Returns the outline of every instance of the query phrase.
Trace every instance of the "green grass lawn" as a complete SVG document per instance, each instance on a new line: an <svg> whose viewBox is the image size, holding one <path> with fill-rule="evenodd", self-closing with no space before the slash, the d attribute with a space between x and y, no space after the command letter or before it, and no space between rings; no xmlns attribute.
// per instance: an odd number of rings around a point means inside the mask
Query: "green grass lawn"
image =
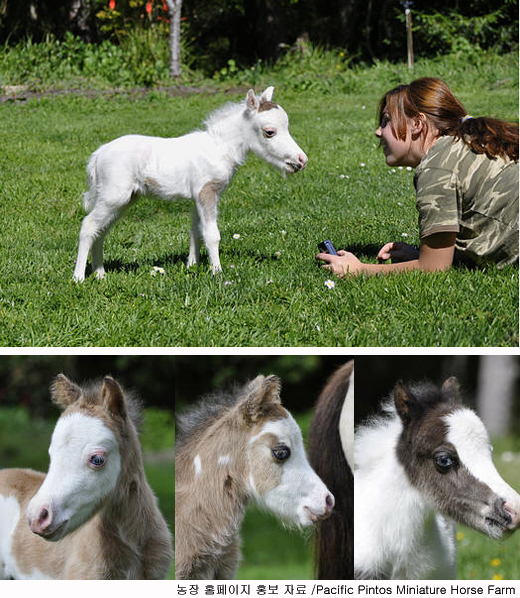
<svg viewBox="0 0 520 598"><path fill-rule="evenodd" d="M0 345L14 346L518 346L518 268L472 272L461 268L438 274L409 273L395 276L338 280L333 290L324 285L330 274L316 265L317 243L329 236L338 248L350 248L363 259L373 260L380 246L391 239L419 243L412 171L387 168L374 136L376 104L386 89L411 77L402 67L381 64L357 72L356 79L334 88L316 86L309 92L294 89L281 73L274 71L270 81L276 85L275 98L288 110L293 137L310 156L305 172L284 178L254 156L238 172L220 202L222 276L212 277L204 250L202 264L188 271L185 266L189 247L190 201L165 203L141 199L111 231L105 244L106 279L99 281L90 276L81 286L72 282L85 186L85 166L89 156L100 144L124 134L181 135L199 126L207 113L230 100L241 100L243 93L171 97L155 91L140 99L124 96L90 98L63 96L0 105L2 232L0 240ZM517 58L512 55L473 65L431 60L422 62L414 74L443 76L471 112L517 120ZM152 266L164 267L166 275L151 277Z"/></svg>

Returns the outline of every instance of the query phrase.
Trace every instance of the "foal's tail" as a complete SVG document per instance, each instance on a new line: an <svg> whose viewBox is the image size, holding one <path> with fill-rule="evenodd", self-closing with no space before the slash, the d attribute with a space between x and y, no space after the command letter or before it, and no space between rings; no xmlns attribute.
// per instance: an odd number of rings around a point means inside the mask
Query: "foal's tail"
<svg viewBox="0 0 520 598"><path fill-rule="evenodd" d="M350 412L353 406L353 377L354 361L349 361L332 375L319 397L309 432L309 456L311 464L317 473L335 497L335 507L330 517L320 523L315 536L315 565L317 579L353 579L353 474L346 457L350 451L351 443L345 441L345 432L353 438L353 424L351 430L347 429L340 436L340 423L345 428L345 422L351 422ZM345 411L349 412L345 418Z"/></svg>
<svg viewBox="0 0 520 598"><path fill-rule="evenodd" d="M91 156L87 165L87 179L88 191L83 194L83 205L85 212L90 213L95 206L97 194L97 168L98 152L96 151Z"/></svg>

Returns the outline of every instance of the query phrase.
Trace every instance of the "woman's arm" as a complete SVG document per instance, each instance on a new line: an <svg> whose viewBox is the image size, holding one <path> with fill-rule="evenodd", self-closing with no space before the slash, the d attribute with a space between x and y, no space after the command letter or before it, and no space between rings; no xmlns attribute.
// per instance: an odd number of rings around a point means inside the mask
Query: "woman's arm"
<svg viewBox="0 0 520 598"><path fill-rule="evenodd" d="M456 233L449 232L445 233L437 233L424 238L421 242L418 259L405 262L389 264L366 264L361 262L351 253L341 250L336 256L325 253L318 254L317 259L327 262L323 267L330 270L335 274L341 277L352 275L367 274L365 275L387 274L418 269L429 272L449 269L452 264L456 238Z"/></svg>

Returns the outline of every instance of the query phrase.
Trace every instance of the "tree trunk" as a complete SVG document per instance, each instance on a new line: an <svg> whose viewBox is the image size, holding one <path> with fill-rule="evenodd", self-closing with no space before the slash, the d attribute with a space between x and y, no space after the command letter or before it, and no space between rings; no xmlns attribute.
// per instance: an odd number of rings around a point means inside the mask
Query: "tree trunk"
<svg viewBox="0 0 520 598"><path fill-rule="evenodd" d="M88 42L92 42L95 36L94 33L92 20L93 16L93 8L92 3L88 0L73 0L70 2L69 15L70 30L76 35L80 35L82 39Z"/></svg>
<svg viewBox="0 0 520 598"><path fill-rule="evenodd" d="M170 37L169 41L170 51L170 66L169 68L170 76L175 77L179 77L181 73L180 55L181 51L181 14L182 0L166 0L168 7L170 22Z"/></svg>
<svg viewBox="0 0 520 598"><path fill-rule="evenodd" d="M505 435L509 430L512 419L513 399L518 371L518 360L517 356L499 355L481 356L478 379L477 398L477 409L491 437Z"/></svg>

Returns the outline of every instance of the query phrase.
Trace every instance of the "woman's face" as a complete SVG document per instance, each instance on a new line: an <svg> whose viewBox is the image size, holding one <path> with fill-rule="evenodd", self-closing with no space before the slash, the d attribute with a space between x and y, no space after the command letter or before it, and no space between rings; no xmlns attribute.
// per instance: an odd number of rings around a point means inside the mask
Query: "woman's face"
<svg viewBox="0 0 520 598"><path fill-rule="evenodd" d="M412 155L412 142L409 123L407 123L406 137L403 141L395 136L390 118L390 114L385 109L379 126L375 132L375 134L379 139L385 155L387 165L392 166L416 166L417 162L416 157Z"/></svg>

